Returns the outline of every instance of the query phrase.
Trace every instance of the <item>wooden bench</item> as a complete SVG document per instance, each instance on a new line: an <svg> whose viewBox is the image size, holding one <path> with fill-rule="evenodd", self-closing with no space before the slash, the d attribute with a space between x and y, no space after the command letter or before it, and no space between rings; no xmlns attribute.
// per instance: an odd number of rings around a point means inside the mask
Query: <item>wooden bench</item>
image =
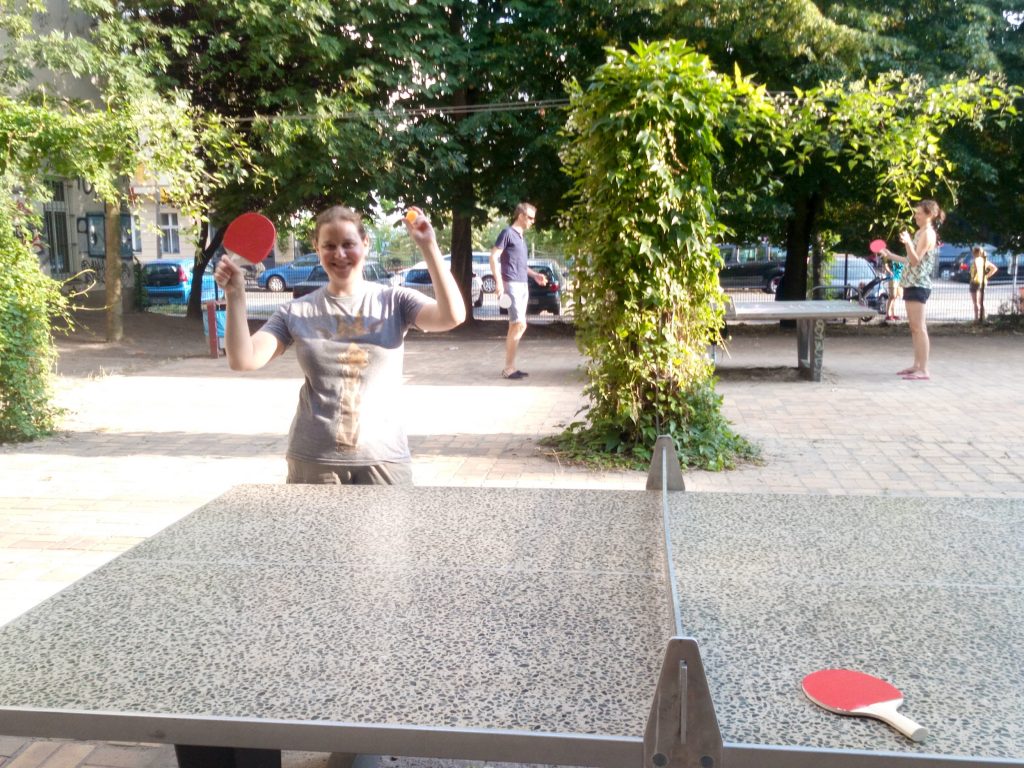
<svg viewBox="0 0 1024 768"><path fill-rule="evenodd" d="M854 302L837 300L798 300L794 301L741 302L730 303L726 309L726 321L762 321L795 320L797 325L797 354L799 375L803 378L812 381L820 381L824 346L825 324L827 320L858 319L874 314L872 310Z"/></svg>

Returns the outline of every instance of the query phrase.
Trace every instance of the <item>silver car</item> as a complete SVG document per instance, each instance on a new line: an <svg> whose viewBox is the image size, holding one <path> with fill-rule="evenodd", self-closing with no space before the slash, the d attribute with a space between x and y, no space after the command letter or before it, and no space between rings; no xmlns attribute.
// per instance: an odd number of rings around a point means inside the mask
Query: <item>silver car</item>
<svg viewBox="0 0 1024 768"><path fill-rule="evenodd" d="M419 262L404 272L401 285L423 293L433 298L435 294L433 285L425 262ZM483 302L483 291L480 277L474 272L472 276L471 291L471 302L474 307L480 307Z"/></svg>

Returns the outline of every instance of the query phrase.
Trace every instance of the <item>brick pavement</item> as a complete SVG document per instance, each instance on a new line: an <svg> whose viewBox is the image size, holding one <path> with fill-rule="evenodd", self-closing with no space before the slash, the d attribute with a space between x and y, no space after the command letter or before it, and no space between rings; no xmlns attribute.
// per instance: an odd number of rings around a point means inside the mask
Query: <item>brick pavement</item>
<svg viewBox="0 0 1024 768"><path fill-rule="evenodd" d="M237 483L284 481L282 453L300 379L294 360L287 355L259 373L235 374L222 361L205 358L202 338L161 351L157 338L111 346L95 343L63 344L56 398L68 411L64 433L33 444L0 447L0 623L7 621ZM933 341L933 382L906 382L893 375L910 357L906 332L838 331L826 340L824 381L816 385L795 379L795 343L789 334L766 328L737 335L720 367L724 411L739 432L762 447L762 461L724 473L686 472L688 488L695 491L909 495L997 495L1024 499L1024 359L1019 334L937 334ZM415 482L422 485L643 488L643 472L593 472L557 463L536 446L537 440L573 419L582 403L581 359L571 339L537 332L524 340L520 364L532 374L527 383L499 379L501 336L412 338L407 345L405 410L413 452ZM0 768L171 768L174 752L167 746L39 740L0 736ZM287 753L288 768L324 768L324 755ZM402 760L405 768L442 762Z"/></svg>

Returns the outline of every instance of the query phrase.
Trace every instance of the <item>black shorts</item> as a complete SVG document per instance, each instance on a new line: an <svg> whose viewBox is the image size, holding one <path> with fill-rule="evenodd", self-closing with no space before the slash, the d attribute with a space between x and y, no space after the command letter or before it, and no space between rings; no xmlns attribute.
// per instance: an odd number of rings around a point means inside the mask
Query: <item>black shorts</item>
<svg viewBox="0 0 1024 768"><path fill-rule="evenodd" d="M908 286L904 288L903 295L904 302L916 302L926 304L932 289L915 286Z"/></svg>
<svg viewBox="0 0 1024 768"><path fill-rule="evenodd" d="M969 289L971 293L977 293L980 291L981 287L980 285L971 283Z"/></svg>

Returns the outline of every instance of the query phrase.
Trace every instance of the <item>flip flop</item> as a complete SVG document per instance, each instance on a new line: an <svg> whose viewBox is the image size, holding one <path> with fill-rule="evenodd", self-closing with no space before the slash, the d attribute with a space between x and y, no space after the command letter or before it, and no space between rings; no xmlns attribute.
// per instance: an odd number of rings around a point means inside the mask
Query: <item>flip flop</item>
<svg viewBox="0 0 1024 768"><path fill-rule="evenodd" d="M926 374L916 373L912 374L903 376L903 380L910 381L921 381L930 380L930 376Z"/></svg>
<svg viewBox="0 0 1024 768"><path fill-rule="evenodd" d="M501 376L506 379L516 380L526 378L529 374L519 370L514 370L516 371L508 372L502 371Z"/></svg>
<svg viewBox="0 0 1024 768"><path fill-rule="evenodd" d="M911 375L917 373L917 370L914 368L908 368L897 372L896 375L901 376L906 376Z"/></svg>

